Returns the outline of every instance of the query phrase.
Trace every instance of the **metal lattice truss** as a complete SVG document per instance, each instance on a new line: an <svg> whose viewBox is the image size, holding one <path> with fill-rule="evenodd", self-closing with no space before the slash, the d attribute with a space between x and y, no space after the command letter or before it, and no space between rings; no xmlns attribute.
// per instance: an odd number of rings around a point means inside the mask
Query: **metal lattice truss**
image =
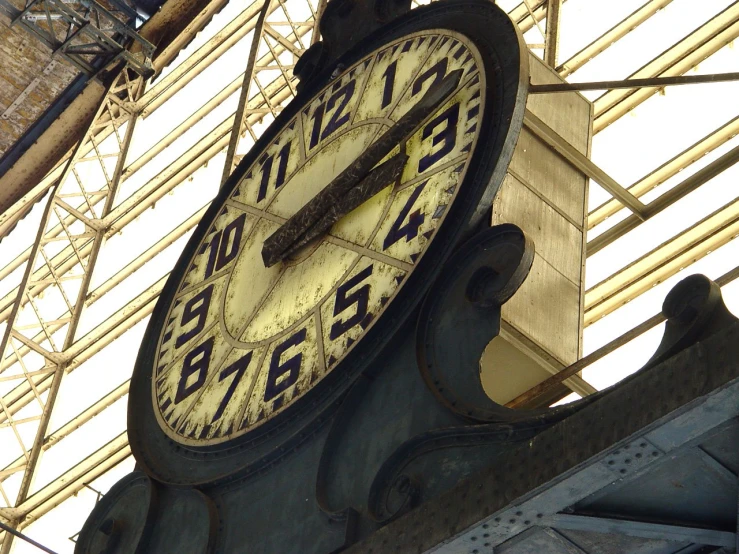
<svg viewBox="0 0 739 554"><path fill-rule="evenodd" d="M38 231L0 267L0 324L3 330L0 361L0 521L22 530L95 482L130 456L122 413L141 329L150 314L183 241L197 223L222 180L295 93L294 63L316 38L313 22L324 6L324 0L266 0L241 9L229 3L208 25L190 26L176 43L183 51L170 53L172 62L152 83L125 69L118 74L85 135L71 154L9 212L7 218L23 211L45 190L46 198L34 208ZM609 226L588 242L588 255L598 253L731 167L739 158L739 145L706 162L705 154L729 145L739 130L739 117L731 118L626 188L530 116L524 124L607 192L611 198L591 211L587 226L598 231L609 217ZM736 198L589 288L586 294L585 325L593 324L723 245L739 234L739 205ZM564 62L558 62L559 23L562 0L525 0L511 5L509 13L529 42L560 75L568 78L634 29L649 21L672 0L649 0ZM682 75L739 36L739 3L734 3L633 73L634 78ZM608 91L594 102L594 130L597 134L660 92L658 87ZM662 322L658 314L648 320L632 322L629 330L513 403L527 401ZM118 408L117 424L103 432L84 435L86 449L62 458L63 447ZM31 16L56 0L26 5L22 22L45 22L49 33L55 19ZM70 522L65 537L73 535L96 500L93 493L78 522ZM125 360L116 360L116 339L130 342ZM648 201L649 193L670 182L668 191ZM682 182L673 182L679 171L697 166ZM1 533L3 554L10 551L11 537ZM723 285L735 278L735 269L720 278ZM148 232L154 221L162 230ZM138 63L124 56L130 67Z"/></svg>
<svg viewBox="0 0 739 554"><path fill-rule="evenodd" d="M138 35L135 29L141 19L132 2L123 0L88 0L71 2L64 0L0 0L0 11L5 12L14 24L21 25L54 51L85 73L91 75L117 61L122 61L141 75L149 76L152 72L151 59L154 49L153 45ZM129 49L132 44L136 46Z"/></svg>

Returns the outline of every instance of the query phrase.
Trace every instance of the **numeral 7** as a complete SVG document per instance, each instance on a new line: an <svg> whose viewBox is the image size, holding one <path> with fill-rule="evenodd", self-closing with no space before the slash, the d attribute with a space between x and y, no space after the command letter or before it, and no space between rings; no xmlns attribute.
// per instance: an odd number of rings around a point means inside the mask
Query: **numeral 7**
<svg viewBox="0 0 739 554"><path fill-rule="evenodd" d="M224 396L211 422L211 424L221 418L237 387L240 381L247 369L252 358L253 352L249 352L238 360L220 372L219 379L220 383L233 374L235 375Z"/></svg>

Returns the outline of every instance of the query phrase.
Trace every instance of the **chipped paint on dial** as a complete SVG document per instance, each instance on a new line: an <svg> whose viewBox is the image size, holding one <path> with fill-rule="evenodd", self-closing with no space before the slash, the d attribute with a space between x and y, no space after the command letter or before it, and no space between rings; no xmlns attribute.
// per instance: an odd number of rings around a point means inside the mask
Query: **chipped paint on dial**
<svg viewBox="0 0 739 554"><path fill-rule="evenodd" d="M227 441L256 428L281 413L336 367L373 325L382 324L382 311L401 289L442 222L464 176L477 140L482 113L485 78L478 50L463 36L442 29L410 34L365 57L334 80L292 120L246 172L206 234L178 288L158 344L152 392L158 422L167 435L182 444L207 445ZM289 260L265 269L260 253L264 240L331 181L423 96L431 85L459 67L465 71L456 93L389 155L404 151L409 157L400 179L338 221L327 235Z"/></svg>

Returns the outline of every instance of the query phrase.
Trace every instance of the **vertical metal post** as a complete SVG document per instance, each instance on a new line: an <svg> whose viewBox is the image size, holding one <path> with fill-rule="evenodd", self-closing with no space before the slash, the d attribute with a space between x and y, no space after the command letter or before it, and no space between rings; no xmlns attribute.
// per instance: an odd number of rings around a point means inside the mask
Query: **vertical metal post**
<svg viewBox="0 0 739 554"><path fill-rule="evenodd" d="M554 69L557 64L559 33L560 13L562 4L562 0L547 0L546 25L544 56L545 63Z"/></svg>
<svg viewBox="0 0 739 554"><path fill-rule="evenodd" d="M254 29L254 34L248 59L246 69L244 73L238 107L235 114L228 148L222 176L221 185L223 185L231 173L235 154L241 134L241 129L243 122L250 89L250 85L254 77L256 60L260 41L262 40L266 18L272 4L272 0L265 0Z"/></svg>

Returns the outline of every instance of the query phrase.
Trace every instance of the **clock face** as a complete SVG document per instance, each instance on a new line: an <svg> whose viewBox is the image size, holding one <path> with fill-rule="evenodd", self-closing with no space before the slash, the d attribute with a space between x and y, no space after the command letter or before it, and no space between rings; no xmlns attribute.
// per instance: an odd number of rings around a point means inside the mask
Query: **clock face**
<svg viewBox="0 0 739 554"><path fill-rule="evenodd" d="M471 41L449 30L429 30L404 36L363 57L314 96L255 159L217 212L178 285L156 344L151 394L159 427L171 438L184 445L215 445L254 430L289 408L332 371L341 371L341 361L375 325L383 325L382 313L397 297L442 225L468 169L484 116L486 81L480 54ZM460 69L464 72L456 91L387 157L402 152L409 157L399 178L336 223L327 234L288 259L266 268L260 255L264 241L360 155L449 72Z"/></svg>

